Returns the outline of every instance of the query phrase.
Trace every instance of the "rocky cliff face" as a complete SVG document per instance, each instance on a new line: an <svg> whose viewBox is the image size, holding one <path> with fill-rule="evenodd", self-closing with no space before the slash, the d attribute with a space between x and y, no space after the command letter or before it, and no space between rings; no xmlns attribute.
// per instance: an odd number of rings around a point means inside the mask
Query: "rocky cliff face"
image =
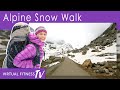
<svg viewBox="0 0 120 90"><path fill-rule="evenodd" d="M2 65L3 61L5 57L6 47L8 42L10 38L10 31L0 30L0 68Z"/></svg>
<svg viewBox="0 0 120 90"><path fill-rule="evenodd" d="M101 49L104 50L106 45L107 46L109 47L113 45L113 43L116 43L116 36L117 32L118 32L116 28L116 24L114 22L110 27L105 30L102 34L92 41L91 41L89 45L85 45L83 48L79 49L82 50L86 51L90 49L88 48L95 48L96 52L98 50L96 49ZM96 48L96 47L97 47L98 48Z"/></svg>

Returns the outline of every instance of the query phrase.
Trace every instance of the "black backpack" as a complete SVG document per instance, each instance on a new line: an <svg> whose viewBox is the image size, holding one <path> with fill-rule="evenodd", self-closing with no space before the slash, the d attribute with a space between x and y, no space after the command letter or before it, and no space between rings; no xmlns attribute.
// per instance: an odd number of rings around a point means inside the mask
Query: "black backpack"
<svg viewBox="0 0 120 90"><path fill-rule="evenodd" d="M7 68L17 68L17 67L13 65L13 60L16 55L24 49L26 45L30 44L34 44L34 45L36 48L36 55L34 59L33 60L33 66L37 65L35 64L40 64L40 55L39 46L38 48L37 44L30 42L29 37L28 39L28 34L26 34L22 36L15 36L11 38L8 44L7 50L7 54L5 59L6 61ZM19 29L24 28L24 31L27 26L25 27L26 26L21 27L17 26L16 27L15 26L11 32L11 34L15 32L17 30L21 30Z"/></svg>

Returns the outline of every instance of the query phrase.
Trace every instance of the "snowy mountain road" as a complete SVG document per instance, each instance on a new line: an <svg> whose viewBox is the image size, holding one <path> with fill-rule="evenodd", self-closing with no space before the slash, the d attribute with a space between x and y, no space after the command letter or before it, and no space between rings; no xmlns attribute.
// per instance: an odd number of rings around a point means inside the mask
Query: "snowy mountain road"
<svg viewBox="0 0 120 90"><path fill-rule="evenodd" d="M50 79L48 78L52 79L50 78L61 79L68 79L66 78L71 79L75 79L75 78L77 79L81 78L79 79L85 78L83 79L91 78L89 73L88 73L77 65L77 64L70 59L66 57L65 59L61 64L60 66L59 64L59 66L51 75L46 78Z"/></svg>

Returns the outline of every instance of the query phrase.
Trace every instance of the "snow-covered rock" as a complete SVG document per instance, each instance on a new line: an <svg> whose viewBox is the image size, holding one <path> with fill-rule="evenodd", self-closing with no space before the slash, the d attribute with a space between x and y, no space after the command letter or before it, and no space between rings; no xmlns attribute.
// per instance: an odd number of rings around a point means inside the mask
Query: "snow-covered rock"
<svg viewBox="0 0 120 90"><path fill-rule="evenodd" d="M45 60L49 59L49 56L62 57L64 57L64 54L67 53L68 50L73 50L73 48L71 44L67 43L63 40L57 40L59 41L55 40L56 41L50 40L52 41L49 40L48 42L47 40L44 48L45 52Z"/></svg>
<svg viewBox="0 0 120 90"><path fill-rule="evenodd" d="M116 43L113 44L113 45L109 47L105 47L105 50L103 50L100 52L91 52L92 49L89 49L86 54L87 55L82 55L82 53L71 53L71 54L76 56L74 57L68 57L70 58L74 61L79 64L81 64L87 59L91 59L92 63L94 63L106 61L116 61L117 60L116 47ZM101 56L97 56L97 55L106 54L107 53L114 53L114 55L110 55L99 57Z"/></svg>

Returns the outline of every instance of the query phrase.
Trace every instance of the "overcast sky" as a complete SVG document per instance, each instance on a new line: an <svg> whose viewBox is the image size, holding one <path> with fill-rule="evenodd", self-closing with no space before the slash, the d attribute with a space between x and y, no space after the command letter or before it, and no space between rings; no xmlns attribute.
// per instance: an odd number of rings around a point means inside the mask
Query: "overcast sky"
<svg viewBox="0 0 120 90"><path fill-rule="evenodd" d="M39 26L44 26L46 29L48 33L47 35L47 39L56 40L61 39L59 40L63 40L67 43L69 43L75 48L80 48L84 46L85 45L89 44L91 40L93 40L105 31L112 23L30 23L29 25L34 29L35 29Z"/></svg>

